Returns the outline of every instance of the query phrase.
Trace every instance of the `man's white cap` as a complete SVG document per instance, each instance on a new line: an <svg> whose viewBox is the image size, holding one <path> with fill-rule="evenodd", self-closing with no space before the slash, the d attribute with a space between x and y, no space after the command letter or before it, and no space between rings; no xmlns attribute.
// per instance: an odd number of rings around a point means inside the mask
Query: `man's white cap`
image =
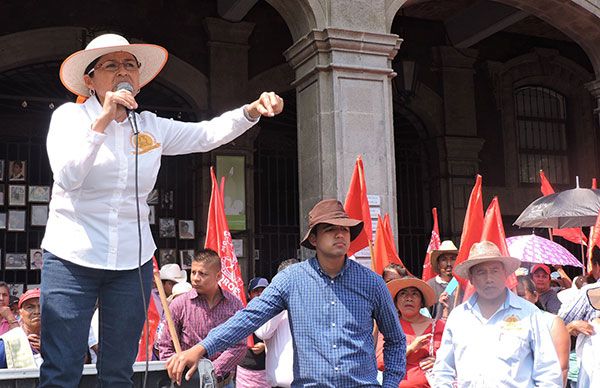
<svg viewBox="0 0 600 388"><path fill-rule="evenodd" d="M187 272L181 269L178 264L166 264L161 267L160 272L160 280L170 280L178 283L187 281Z"/></svg>

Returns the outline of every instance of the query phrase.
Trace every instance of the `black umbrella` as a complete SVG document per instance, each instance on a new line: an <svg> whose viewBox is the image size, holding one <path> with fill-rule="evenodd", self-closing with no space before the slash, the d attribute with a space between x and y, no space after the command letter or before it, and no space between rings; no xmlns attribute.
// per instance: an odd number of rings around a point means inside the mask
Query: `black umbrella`
<svg viewBox="0 0 600 388"><path fill-rule="evenodd" d="M533 202L523 211L514 224L520 227L549 228L565 228L589 226L593 226L600 210L600 190L583 188L576 188L552 194L538 198Z"/></svg>

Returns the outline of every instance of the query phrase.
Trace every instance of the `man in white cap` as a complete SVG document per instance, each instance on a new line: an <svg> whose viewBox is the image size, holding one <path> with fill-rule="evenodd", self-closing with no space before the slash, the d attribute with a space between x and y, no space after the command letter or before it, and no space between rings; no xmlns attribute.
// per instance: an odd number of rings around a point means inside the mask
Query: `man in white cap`
<svg viewBox="0 0 600 388"><path fill-rule="evenodd" d="M433 386L442 388L447 387L554 387L558 388L563 386L560 364L547 326L538 308L508 290L505 285L507 277L519 267L520 261L516 258L503 256L496 245L488 241L473 244L467 260L458 265L454 270L457 275L469 279L476 291L468 301L456 307L449 316L433 370Z"/></svg>
<svg viewBox="0 0 600 388"><path fill-rule="evenodd" d="M433 250L431 254L431 266L437 275L433 278L427 281L427 284L433 288L436 294L436 301L439 301L431 307L431 314L434 319L446 319L448 315L454 306L454 297L456 290L449 295L445 291L449 283L453 277L453 270L456 259L459 250L451 240L444 240L437 250ZM439 297L442 297L441 302Z"/></svg>
<svg viewBox="0 0 600 388"><path fill-rule="evenodd" d="M174 263L170 263L162 266L160 270L160 277L166 296L167 297L171 296L173 287L178 283L185 282L187 281L187 272L181 269L179 265Z"/></svg>

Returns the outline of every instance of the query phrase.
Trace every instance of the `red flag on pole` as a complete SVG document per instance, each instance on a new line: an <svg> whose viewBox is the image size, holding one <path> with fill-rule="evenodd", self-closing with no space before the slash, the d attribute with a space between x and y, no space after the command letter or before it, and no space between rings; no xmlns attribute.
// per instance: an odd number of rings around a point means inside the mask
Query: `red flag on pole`
<svg viewBox="0 0 600 388"><path fill-rule="evenodd" d="M510 256L506 240L500 208L499 202L497 197L494 197L489 206L485 214L484 223L481 237L481 241L489 241L494 243L499 249L503 256ZM517 285L517 279L513 272L508 277L506 281L506 286L510 289L514 289Z"/></svg>
<svg viewBox="0 0 600 388"><path fill-rule="evenodd" d="M563 238L576 244L581 244L585 245L587 243L587 239L583 233L581 232L581 228L566 228L562 229L553 229L551 232L553 236L559 236ZM541 191L544 196L549 195L555 193L554 189L542 170L540 170Z"/></svg>
<svg viewBox="0 0 600 388"><path fill-rule="evenodd" d="M459 250L454 267L463 262L467 259L471 248L473 244L480 241L483 225L484 214L483 213L482 186L482 177L477 175L475 184L472 190L466 211ZM460 286L464 290L466 290L468 284L468 280L454 274Z"/></svg>
<svg viewBox="0 0 600 388"><path fill-rule="evenodd" d="M405 265L400 258L397 252L394 241L393 234L389 220L389 215L386 213L383 219L379 216L377 224L376 235L374 243L373 256L372 260L373 266L373 271L381 275L385 267L391 263L399 264L406 269ZM407 270L409 274L411 273Z"/></svg>
<svg viewBox="0 0 600 388"><path fill-rule="evenodd" d="M592 267L591 261L593 256L593 249L596 245L600 247L600 211L599 213L594 226L590 230L590 235L588 247L587 252L587 258L588 258L586 267L588 273L591 271Z"/></svg>
<svg viewBox="0 0 600 388"><path fill-rule="evenodd" d="M435 270L431 267L431 255L432 251L439 249L441 242L439 231L438 223L437 208L434 207L432 210L433 220L433 226L430 241L427 250L423 265L422 280L427 281L436 276Z"/></svg>
<svg viewBox="0 0 600 388"><path fill-rule="evenodd" d="M228 226L225 213L222 192L217 180L214 170L211 166L212 192L209 207L206 233L205 248L211 249L218 253L221 259L222 269L222 276L219 282L220 286L233 294L246 306L246 298L244 289L244 285L238 261L234 251L231 235Z"/></svg>
<svg viewBox="0 0 600 388"><path fill-rule="evenodd" d="M363 163L360 154L357 158L347 194L344 205L344 209L350 218L362 220L364 224L363 229L354 241L352 241L346 255L351 256L355 253L368 246L372 239L372 231L371 218L367 195L367 191Z"/></svg>
<svg viewBox="0 0 600 388"><path fill-rule="evenodd" d="M138 353L135 361L146 361L146 349L148 352L148 359L152 361L153 345L156 339L156 332L161 319L161 318L153 298L151 295L148 306L147 325L144 323L142 334L139 342ZM153 257L153 272L159 272L158 266L155 257ZM146 329L148 325L148 343L146 344L147 333Z"/></svg>

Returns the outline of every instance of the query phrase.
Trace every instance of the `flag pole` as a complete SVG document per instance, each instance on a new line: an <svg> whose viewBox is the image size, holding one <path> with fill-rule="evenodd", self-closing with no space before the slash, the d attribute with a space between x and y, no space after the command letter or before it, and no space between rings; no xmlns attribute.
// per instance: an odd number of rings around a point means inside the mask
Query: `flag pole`
<svg viewBox="0 0 600 388"><path fill-rule="evenodd" d="M368 242L371 257L372 265L373 267L374 250L372 240L372 236L368 236L367 240ZM365 182L365 186L366 185L366 181L361 168L358 168L359 177L359 181L361 182ZM357 160L362 160L361 155L357 156ZM366 187L365 189L365 194L366 192Z"/></svg>
<svg viewBox="0 0 600 388"><path fill-rule="evenodd" d="M582 273L585 276L587 266L585 260L585 254L583 244L583 239L584 237L582 227L579 227L580 234L580 238L581 256L583 266Z"/></svg>
<svg viewBox="0 0 600 388"><path fill-rule="evenodd" d="M178 336L174 324L168 304L167 299L160 276L160 273L157 271L153 271L154 281L158 290L165 317L167 324L174 346L175 350L177 354L181 353L182 351Z"/></svg>

